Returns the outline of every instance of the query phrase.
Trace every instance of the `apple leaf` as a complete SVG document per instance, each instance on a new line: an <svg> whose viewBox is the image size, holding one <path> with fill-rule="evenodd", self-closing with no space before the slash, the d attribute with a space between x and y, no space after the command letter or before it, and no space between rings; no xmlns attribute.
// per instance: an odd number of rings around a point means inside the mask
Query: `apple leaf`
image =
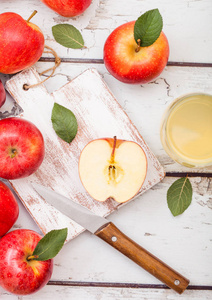
<svg viewBox="0 0 212 300"><path fill-rule="evenodd" d="M134 26L134 38L136 42L137 43L142 47L146 47L152 45L158 38L159 37L163 27L163 22L162 17L158 9L154 9L146 12L137 19Z"/></svg>
<svg viewBox="0 0 212 300"><path fill-rule="evenodd" d="M172 184L168 190L167 195L167 200L168 206L173 216L176 216L181 214L188 208L191 203L192 199L192 187L188 177L184 177L186 178L181 178L177 180Z"/></svg>
<svg viewBox="0 0 212 300"><path fill-rule="evenodd" d="M56 103L54 103L54 105L51 118L53 127L58 136L62 139L68 143L70 143L75 137L77 133L78 127L77 121L75 116L72 111L68 109L63 106Z"/></svg>
<svg viewBox="0 0 212 300"><path fill-rule="evenodd" d="M38 243L32 255L33 259L33 260L44 261L52 258L56 256L62 248L67 237L68 230L69 229L66 228L62 229L49 231Z"/></svg>
<svg viewBox="0 0 212 300"><path fill-rule="evenodd" d="M84 41L82 36L78 29L76 29L73 25L67 24L59 24L52 27L52 32L54 37L56 41L57 42L63 46L68 48L79 49L83 48L84 46Z"/></svg>

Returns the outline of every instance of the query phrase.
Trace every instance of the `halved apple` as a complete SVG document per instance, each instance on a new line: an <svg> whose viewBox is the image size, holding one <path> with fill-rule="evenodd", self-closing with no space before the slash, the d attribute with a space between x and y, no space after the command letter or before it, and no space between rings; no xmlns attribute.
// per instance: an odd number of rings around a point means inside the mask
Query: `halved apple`
<svg viewBox="0 0 212 300"><path fill-rule="evenodd" d="M119 140L115 138L106 138L93 140L85 146L81 153L79 161L79 175L83 185L87 191L94 199L102 202L109 198L111 198L120 203L128 201L138 193L145 179L147 171L147 159L142 147L133 141Z"/></svg>

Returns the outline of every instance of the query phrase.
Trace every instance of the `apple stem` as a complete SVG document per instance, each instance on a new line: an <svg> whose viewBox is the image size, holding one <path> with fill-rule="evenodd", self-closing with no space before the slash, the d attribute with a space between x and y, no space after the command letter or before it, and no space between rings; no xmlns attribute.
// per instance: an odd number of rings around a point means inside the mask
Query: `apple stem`
<svg viewBox="0 0 212 300"><path fill-rule="evenodd" d="M116 139L117 141L116 136L114 136L114 140L113 147L111 155L111 163L114 163L114 159L116 144Z"/></svg>
<svg viewBox="0 0 212 300"><path fill-rule="evenodd" d="M13 158L18 154L18 151L15 149L11 149L11 152L10 157Z"/></svg>
<svg viewBox="0 0 212 300"><path fill-rule="evenodd" d="M141 39L138 39L137 42L137 49L136 47L135 52L139 52L141 47L140 43L141 45Z"/></svg>
<svg viewBox="0 0 212 300"><path fill-rule="evenodd" d="M34 11L26 21L29 22L34 16L37 12L35 9Z"/></svg>
<svg viewBox="0 0 212 300"><path fill-rule="evenodd" d="M30 261L38 258L40 256L36 255L31 255L27 257L27 261Z"/></svg>

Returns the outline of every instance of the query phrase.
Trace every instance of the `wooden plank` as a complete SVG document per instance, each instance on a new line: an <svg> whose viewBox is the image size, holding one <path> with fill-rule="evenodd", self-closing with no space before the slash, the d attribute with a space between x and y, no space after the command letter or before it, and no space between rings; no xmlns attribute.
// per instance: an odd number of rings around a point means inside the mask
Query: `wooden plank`
<svg viewBox="0 0 212 300"><path fill-rule="evenodd" d="M146 193L134 201L123 207L117 212L109 217L123 232L146 249L158 257L183 275L190 279L191 285L211 285L211 273L212 253L211 228L212 224L211 219L212 212L211 199L212 186L210 180L198 178L192 178L191 182L193 187L194 194L191 206L180 217L173 217L168 209L166 201L166 192L175 179L173 178L166 178L162 182ZM126 258L88 233L85 233L66 246L60 254L55 259L56 265L52 280L62 279L69 276L74 280L78 281L83 280L102 281L148 283L158 284L160 282ZM69 262L71 270L69 271L66 265L67 260Z"/></svg>
<svg viewBox="0 0 212 300"><path fill-rule="evenodd" d="M212 219L212 188L211 179L198 177L190 179L193 189L193 197L191 205L181 216L173 217L168 208L166 201L166 193L170 185L174 182L176 178L165 178L163 181L135 200L122 207L110 215L108 219L113 222L126 234L132 239L165 262L183 275L190 279L191 285L211 285L212 279L211 269L212 259L212 239L211 241ZM51 280L58 281L100 282L105 283L109 282L113 283L144 284L160 284L160 282L134 263L96 237L87 232L85 232L66 245L54 259L54 271ZM14 228L26 228L38 230L31 218L27 215L23 206L19 202L20 210L20 215Z"/></svg>
<svg viewBox="0 0 212 300"><path fill-rule="evenodd" d="M104 287L106 288L98 287L71 287L55 286L51 286L47 285L41 290L34 294L26 296L28 300L43 299L75 299L83 300L81 299L94 300L115 300L113 299L119 300L128 299L139 300L143 299L160 300L172 300L176 299L176 295L173 291L165 289L164 290L158 289L140 289L120 288ZM208 290L205 291L187 290L181 295L180 294L180 299L185 300L211 300L212 296L212 291ZM25 299L25 297L10 295L6 292L0 289L1 300L18 300Z"/></svg>
<svg viewBox="0 0 212 300"><path fill-rule="evenodd" d="M142 12L158 7L163 17L164 27L164 31L168 38L170 45L170 61L205 62L212 62L212 58L210 49L212 49L212 36L207 33L212 31L212 25L211 21L212 15L212 7L210 1L206 0L197 1L193 0L187 1L181 0L173 1L170 7L170 0L164 0L159 3L155 0L150 1L143 1L137 0L125 1L123 6L123 1L105 0L93 0L91 6L87 9L83 15L73 18L65 18L60 16L51 10L38 0L30 0L26 6L25 0L19 0L19 5L14 5L14 0L1 0L1 12L10 11L18 13L27 19L33 10L37 9L38 13L31 21L39 26L44 33L46 44L53 47L61 57L86 58L103 58L103 45L110 32L118 26L129 21L137 19ZM64 23L72 24L81 31L87 47L87 49L79 50L68 49L56 43L53 37L51 29L53 25Z"/></svg>
<svg viewBox="0 0 212 300"><path fill-rule="evenodd" d="M43 85L32 88L27 91L23 89L24 83L33 84L40 81L39 76L35 69L31 68L12 77L6 84L8 91L24 110L23 116L34 123L40 129L44 136L46 151L45 158L39 170L29 177L23 179L10 181L13 187L32 216L41 229L44 234L52 229L56 228L69 227L68 240L76 236L83 231L83 228L46 203L34 190L29 182L36 182L47 186L52 189L85 206L90 209L95 213L102 216L106 216L124 204L120 204L111 199L101 203L94 200L87 194L81 183L78 172L78 162L81 151L89 141L97 138L106 137L112 137L115 135L120 139L132 140L141 145L145 152L148 162L147 176L143 185L138 193L140 195L162 180L164 176L164 170L155 157L135 127L109 90L105 83L95 69L91 69L86 71L64 86L50 95ZM51 113L54 101L72 110L76 117L78 122L78 132L76 137L70 145L58 138L52 127L51 120Z"/></svg>
<svg viewBox="0 0 212 300"><path fill-rule="evenodd" d="M62 63L60 67L56 70L56 74L46 82L46 86L49 92L52 92L60 87L88 68L95 67L103 77L107 85L109 86L119 103L130 117L133 122L161 163L164 167L166 172L212 173L212 167L197 169L187 168L176 163L169 157L163 149L160 140L160 125L163 114L168 105L176 98L182 95L189 93L202 92L212 94L211 80L212 76L212 68L202 67L195 68L191 67L170 66L166 67L164 71L154 82L144 85L130 85L121 83L110 75L102 64L76 64ZM53 63L38 62L35 66L39 72L53 65Z"/></svg>

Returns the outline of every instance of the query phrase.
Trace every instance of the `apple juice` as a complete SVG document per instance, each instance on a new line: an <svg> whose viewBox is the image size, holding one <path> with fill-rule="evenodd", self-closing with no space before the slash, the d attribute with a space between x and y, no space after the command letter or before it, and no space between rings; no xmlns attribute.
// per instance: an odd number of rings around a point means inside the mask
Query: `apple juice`
<svg viewBox="0 0 212 300"><path fill-rule="evenodd" d="M212 165L212 96L205 94L191 94L176 100L169 108L163 122L161 132L161 139L164 147L167 152L173 159L182 164L189 167L198 167Z"/></svg>

